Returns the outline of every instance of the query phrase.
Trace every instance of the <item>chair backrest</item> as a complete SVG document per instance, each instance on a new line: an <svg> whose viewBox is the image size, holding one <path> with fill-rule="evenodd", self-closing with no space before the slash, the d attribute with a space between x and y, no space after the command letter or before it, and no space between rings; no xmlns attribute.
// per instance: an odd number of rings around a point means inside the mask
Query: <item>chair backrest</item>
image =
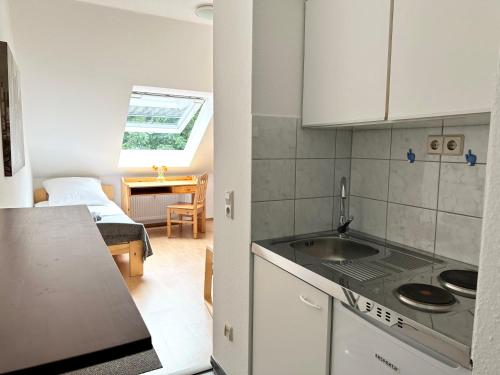
<svg viewBox="0 0 500 375"><path fill-rule="evenodd" d="M197 185L194 200L194 204L195 208L205 205L207 187L208 183L208 175L209 174L205 173L204 174L197 177Z"/></svg>

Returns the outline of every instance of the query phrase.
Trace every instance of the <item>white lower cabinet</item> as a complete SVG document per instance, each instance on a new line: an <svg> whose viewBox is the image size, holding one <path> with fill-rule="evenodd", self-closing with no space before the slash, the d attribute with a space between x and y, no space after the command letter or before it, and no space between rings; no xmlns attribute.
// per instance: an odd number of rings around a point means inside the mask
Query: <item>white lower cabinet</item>
<svg viewBox="0 0 500 375"><path fill-rule="evenodd" d="M255 255L254 262L253 340L253 375L328 375L330 367L330 352L332 312L332 298L321 291L267 261Z"/></svg>

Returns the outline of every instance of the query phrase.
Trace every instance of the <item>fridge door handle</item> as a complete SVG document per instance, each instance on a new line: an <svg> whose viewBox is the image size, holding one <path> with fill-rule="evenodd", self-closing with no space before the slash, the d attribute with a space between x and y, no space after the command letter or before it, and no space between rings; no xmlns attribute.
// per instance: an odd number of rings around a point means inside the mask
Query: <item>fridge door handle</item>
<svg viewBox="0 0 500 375"><path fill-rule="evenodd" d="M303 295L299 295L299 299L305 304L315 309L320 310L321 310L321 306L315 304L311 302L305 297Z"/></svg>

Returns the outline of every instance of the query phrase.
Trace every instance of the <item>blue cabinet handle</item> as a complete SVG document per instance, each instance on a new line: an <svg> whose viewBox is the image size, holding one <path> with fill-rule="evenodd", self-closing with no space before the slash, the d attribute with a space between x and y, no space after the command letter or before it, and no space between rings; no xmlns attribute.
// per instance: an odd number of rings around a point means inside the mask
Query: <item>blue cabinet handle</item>
<svg viewBox="0 0 500 375"><path fill-rule="evenodd" d="M414 154L412 150L411 147L407 153L407 158L410 163L414 163L415 161L416 156L415 153Z"/></svg>
<svg viewBox="0 0 500 375"><path fill-rule="evenodd" d="M471 153L473 152L469 149L468 153L465 155L465 159L467 163L469 166L473 166L475 165L477 160L477 156L474 154Z"/></svg>

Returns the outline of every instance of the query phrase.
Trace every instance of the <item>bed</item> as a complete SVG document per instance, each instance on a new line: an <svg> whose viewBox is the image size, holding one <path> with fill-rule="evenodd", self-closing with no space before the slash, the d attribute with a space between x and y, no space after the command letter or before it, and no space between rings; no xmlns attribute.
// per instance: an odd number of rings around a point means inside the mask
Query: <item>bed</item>
<svg viewBox="0 0 500 375"><path fill-rule="evenodd" d="M107 199L98 205L87 205L109 250L112 255L129 254L129 272L130 276L143 276L143 264L145 259L152 254L152 250L147 233L143 224L137 223L130 219L113 200L114 196L114 186L102 184L101 187ZM34 191L34 195L35 207L45 207L61 205L68 205L63 202L60 204L49 202L49 196L45 188L41 188Z"/></svg>

